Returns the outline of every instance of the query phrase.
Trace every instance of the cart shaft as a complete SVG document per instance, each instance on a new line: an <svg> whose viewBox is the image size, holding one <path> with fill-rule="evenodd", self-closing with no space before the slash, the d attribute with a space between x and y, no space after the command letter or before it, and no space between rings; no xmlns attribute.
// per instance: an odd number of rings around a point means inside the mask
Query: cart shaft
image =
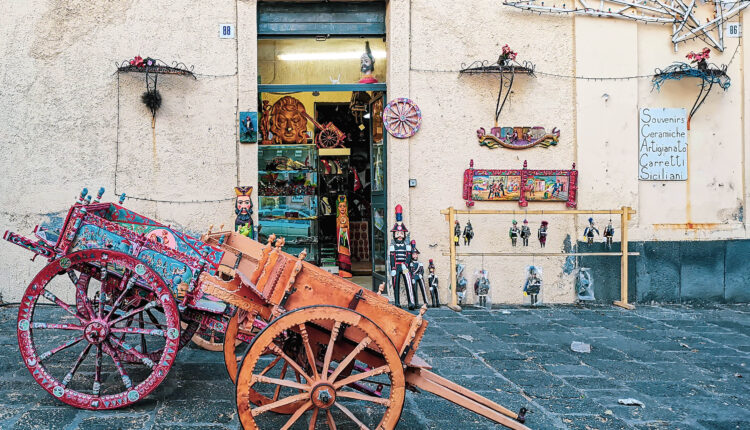
<svg viewBox="0 0 750 430"><path fill-rule="evenodd" d="M429 392L461 406L511 429L528 430L526 426L521 423L517 414L502 406L463 387L422 368L408 367L406 374L406 382L425 391Z"/></svg>

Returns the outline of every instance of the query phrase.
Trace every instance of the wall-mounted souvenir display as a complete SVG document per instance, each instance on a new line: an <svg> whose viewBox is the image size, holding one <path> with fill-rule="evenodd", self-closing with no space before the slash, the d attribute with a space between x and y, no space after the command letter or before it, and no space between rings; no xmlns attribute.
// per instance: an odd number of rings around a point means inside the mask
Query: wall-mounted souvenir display
<svg viewBox="0 0 750 430"><path fill-rule="evenodd" d="M241 143L255 143L258 139L258 116L257 112L240 112L239 120L240 124L239 130Z"/></svg>
<svg viewBox="0 0 750 430"><path fill-rule="evenodd" d="M475 61L469 65L462 64L460 74L470 75L477 74L491 74L499 77L500 82L495 110L495 126L506 103L507 99L512 92L513 85L516 74L523 74L534 76L534 64L527 61L520 63L516 61L517 53L506 44L502 47L501 52L496 61L492 62L485 60Z"/></svg>
<svg viewBox="0 0 750 430"><path fill-rule="evenodd" d="M699 91L695 101L688 115L687 122L687 130L690 130L690 123L692 118L704 102L716 84L725 91L731 86L731 79L726 73L727 65L718 66L707 62L710 56L710 49L704 48L700 53L689 52L685 57L691 60L691 64L677 61L664 69L656 69L652 82L653 88L660 90L661 86L668 80L680 80L684 78L695 78L700 79Z"/></svg>
<svg viewBox="0 0 750 430"><path fill-rule="evenodd" d="M389 102L385 107L383 111L382 117L384 125L389 134L394 137L402 139L411 137L420 130L422 118L421 111L417 105L411 100L407 98L397 98Z"/></svg>
<svg viewBox="0 0 750 430"><path fill-rule="evenodd" d="M525 127L492 127L489 134L487 134L485 128L480 128L477 132L477 136L480 146L485 146L492 149L502 146L511 149L526 149L539 145L546 148L552 145L558 145L560 134L559 128L554 128L548 133L544 127Z"/></svg>
<svg viewBox="0 0 750 430"><path fill-rule="evenodd" d="M552 202L565 202L567 207L576 208L577 182L577 171L574 163L571 170L531 170L527 168L527 162L525 161L522 169L512 170L475 169L472 159L469 168L464 173L463 198L469 207L473 206L475 201L519 201L519 205L523 207L527 206L529 201Z"/></svg>
<svg viewBox="0 0 750 430"><path fill-rule="evenodd" d="M157 90L158 75L178 75L189 76L197 79L193 72L193 66L189 67L183 63L179 62L174 62L169 66L161 60L148 57L135 56L133 59L125 60L118 64L117 73L145 73L146 91L142 94L141 99L152 114L152 127L154 124L156 111L160 108L162 101L162 94Z"/></svg>

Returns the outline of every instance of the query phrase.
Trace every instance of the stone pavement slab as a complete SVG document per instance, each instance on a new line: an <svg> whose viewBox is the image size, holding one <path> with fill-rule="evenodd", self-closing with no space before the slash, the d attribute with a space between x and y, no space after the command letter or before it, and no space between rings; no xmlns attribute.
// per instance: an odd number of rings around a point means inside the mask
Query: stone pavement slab
<svg viewBox="0 0 750 430"><path fill-rule="evenodd" d="M703 307L678 305L672 306L638 306L633 312L607 306L559 306L535 308L509 307L493 310L467 308L460 314L444 308L428 310L425 318L431 323L418 352L439 374L515 411L522 406L529 408L527 425L534 429L750 429L750 371L750 305L711 305ZM36 385L19 358L15 335L16 307L0 307L0 412L0 429L238 429L239 423L235 407L234 387L225 372L221 353L209 352L190 346L181 351L167 379L148 398L123 410L96 412L74 409L57 401ZM399 429L487 429L500 427L458 406L427 393L407 393ZM591 353L574 353L569 347L574 340L591 344ZM631 397L644 402L645 408L619 405L618 399Z"/></svg>

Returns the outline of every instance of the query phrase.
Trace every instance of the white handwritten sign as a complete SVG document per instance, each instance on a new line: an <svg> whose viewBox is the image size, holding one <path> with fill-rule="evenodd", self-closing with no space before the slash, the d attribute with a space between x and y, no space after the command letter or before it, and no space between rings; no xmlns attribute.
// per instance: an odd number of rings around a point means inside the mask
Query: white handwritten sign
<svg viewBox="0 0 750 430"><path fill-rule="evenodd" d="M687 145L686 112L684 108L641 108L639 119L639 180L650 181L682 181L687 180Z"/></svg>

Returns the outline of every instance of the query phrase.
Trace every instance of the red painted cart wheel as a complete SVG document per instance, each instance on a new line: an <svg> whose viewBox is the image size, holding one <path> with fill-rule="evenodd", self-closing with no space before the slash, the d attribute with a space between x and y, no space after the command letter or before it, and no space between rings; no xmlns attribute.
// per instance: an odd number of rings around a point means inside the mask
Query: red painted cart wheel
<svg viewBox="0 0 750 430"><path fill-rule="evenodd" d="M27 288L19 308L17 332L21 355L33 378L48 392L66 404L85 409L115 409L129 405L148 395L163 381L174 362L179 345L180 333L179 311L169 289L155 271L129 255L109 250L86 250L69 254L50 263L40 271ZM153 353L141 353L141 345L133 346L130 339L122 335L144 339L151 351L162 351L156 359L152 359ZM154 323L147 316L142 323L136 316L154 310L163 318Z"/></svg>

